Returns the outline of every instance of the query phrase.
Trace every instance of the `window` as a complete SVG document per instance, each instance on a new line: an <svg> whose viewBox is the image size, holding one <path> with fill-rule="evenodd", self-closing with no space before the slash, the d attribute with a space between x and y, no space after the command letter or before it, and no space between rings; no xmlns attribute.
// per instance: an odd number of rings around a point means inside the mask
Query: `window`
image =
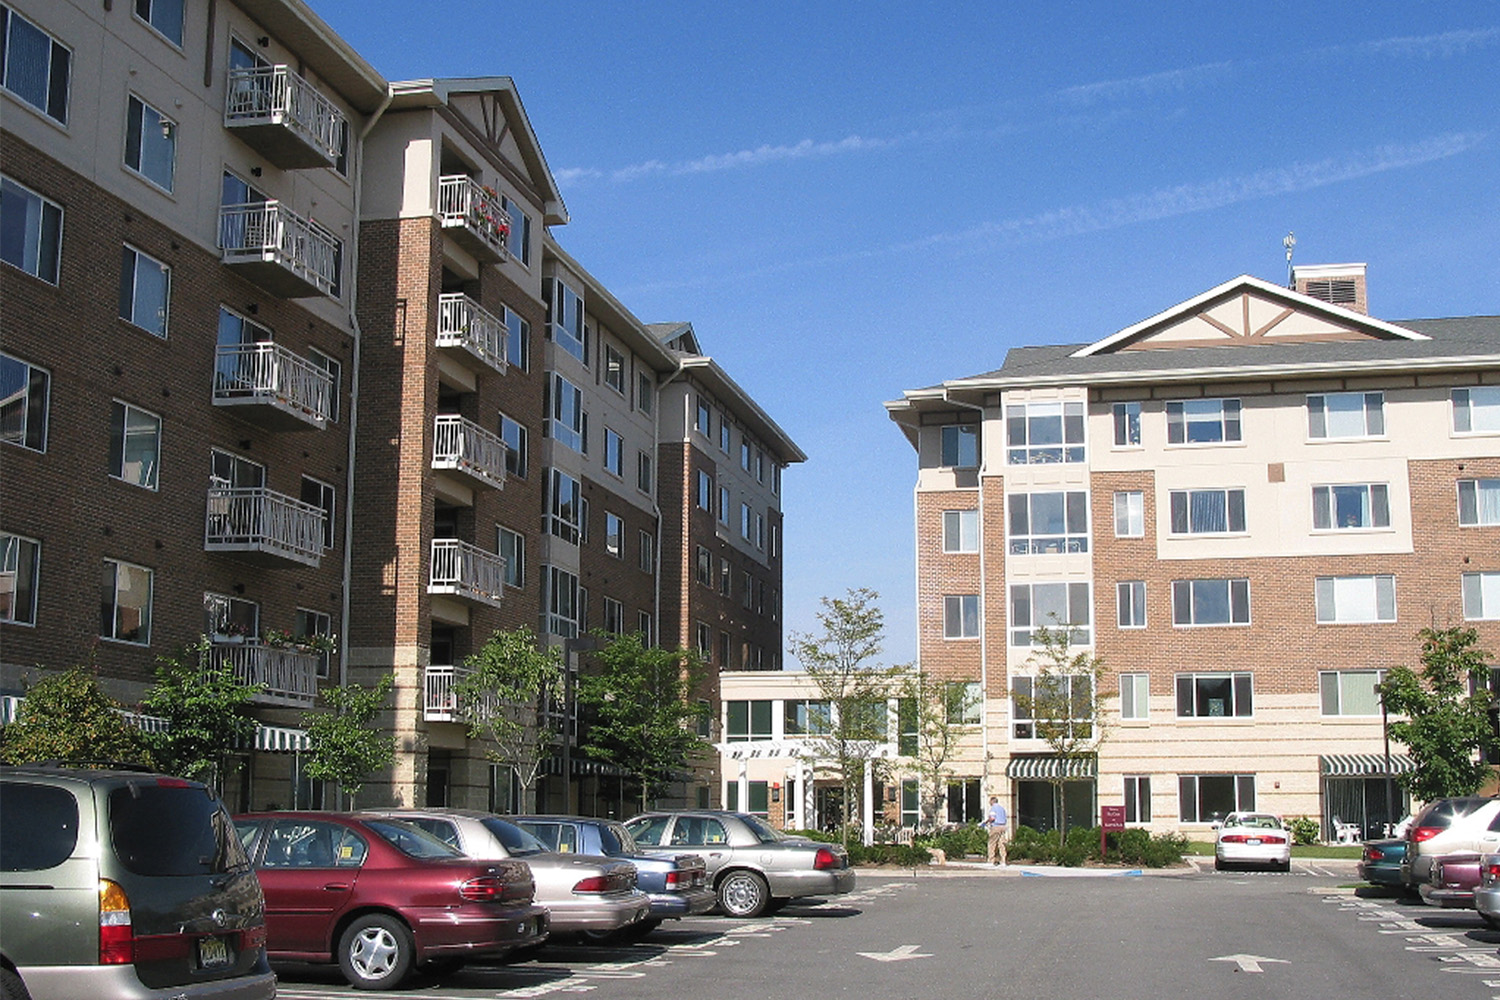
<svg viewBox="0 0 1500 1000"><path fill-rule="evenodd" d="M132 95L128 99L125 159L127 167L167 191L173 189L177 124L152 106Z"/></svg>
<svg viewBox="0 0 1500 1000"><path fill-rule="evenodd" d="M604 466L607 472L619 477L623 478L623 439L621 435L606 426L604 430Z"/></svg>
<svg viewBox="0 0 1500 1000"><path fill-rule="evenodd" d="M730 425L727 419L721 418L719 429L719 445L722 452L728 454L731 449L731 430Z"/></svg>
<svg viewBox="0 0 1500 1000"><path fill-rule="evenodd" d="M323 549L328 550L334 548L336 535L336 505L335 501L336 493L335 486L304 475L301 479L301 501L319 509L323 512Z"/></svg>
<svg viewBox="0 0 1500 1000"><path fill-rule="evenodd" d="M1179 793L1180 821L1187 823L1210 823L1221 820L1234 811L1253 811L1255 807L1255 776L1250 774L1179 775Z"/></svg>
<svg viewBox="0 0 1500 1000"><path fill-rule="evenodd" d="M122 248L119 312L121 318L159 337L165 337L167 333L168 309L170 290L170 267L127 245Z"/></svg>
<svg viewBox="0 0 1500 1000"><path fill-rule="evenodd" d="M0 59L0 83L16 97L62 124L67 123L71 51L38 27L7 6L0 6Z"/></svg>
<svg viewBox="0 0 1500 1000"><path fill-rule="evenodd" d="M602 600L602 621L601 626L604 631L614 635L619 635L623 633L623 606L619 601L607 596Z"/></svg>
<svg viewBox="0 0 1500 1000"><path fill-rule="evenodd" d="M901 756L914 757L918 754L920 747L921 726L917 698L906 697L897 700L897 728L898 752Z"/></svg>
<svg viewBox="0 0 1500 1000"><path fill-rule="evenodd" d="M39 571L40 543L36 540L6 532L0 532L0 621L32 625L36 624L37 596L37 582Z"/></svg>
<svg viewBox="0 0 1500 1000"><path fill-rule="evenodd" d="M1381 715L1381 699L1376 687L1383 680L1385 672L1380 670L1345 670L1341 671L1323 671L1319 672L1321 709L1323 716L1361 716L1372 717Z"/></svg>
<svg viewBox="0 0 1500 1000"><path fill-rule="evenodd" d="M712 511L712 503L713 485L711 476L704 470L696 470L696 503L699 509L706 511Z"/></svg>
<svg viewBox="0 0 1500 1000"><path fill-rule="evenodd" d="M1491 526L1500 525L1500 478L1458 480L1459 522L1461 526Z"/></svg>
<svg viewBox="0 0 1500 1000"><path fill-rule="evenodd" d="M639 534L639 568L645 573L653 573L655 568L654 557L654 536L642 530Z"/></svg>
<svg viewBox="0 0 1500 1000"><path fill-rule="evenodd" d="M1040 640L1035 631L1043 627L1056 630L1065 626L1069 628L1069 641L1074 644L1089 644L1091 640L1091 613L1089 583L1038 583L1014 585L1010 588L1011 600L1010 645L1015 646L1029 646Z"/></svg>
<svg viewBox="0 0 1500 1000"><path fill-rule="evenodd" d="M742 571L741 578L741 603L744 608L748 610L753 606L753 595L754 579L750 571Z"/></svg>
<svg viewBox="0 0 1500 1000"><path fill-rule="evenodd" d="M719 490L718 510L717 514L719 522L727 526L729 523L731 504L731 496L730 489L726 486L720 485Z"/></svg>
<svg viewBox="0 0 1500 1000"><path fill-rule="evenodd" d="M1144 673L1126 673L1120 675L1120 712L1122 720L1145 720L1149 718L1149 675Z"/></svg>
<svg viewBox="0 0 1500 1000"><path fill-rule="evenodd" d="M644 451L639 451L638 456L637 484L638 489L649 494L653 492L654 472L654 462L652 456Z"/></svg>
<svg viewBox="0 0 1500 1000"><path fill-rule="evenodd" d="M1348 484L1349 485L1314 486L1312 491L1313 503L1313 522L1315 530L1352 530L1390 527L1388 488L1386 484Z"/></svg>
<svg viewBox="0 0 1500 1000"><path fill-rule="evenodd" d="M696 404L694 424L694 430L708 437L712 435L712 408L706 399L700 395L696 397Z"/></svg>
<svg viewBox="0 0 1500 1000"><path fill-rule="evenodd" d="M1466 620L1493 620L1500 619L1500 572L1473 572L1462 574L1461 583L1463 606L1463 615Z"/></svg>
<svg viewBox="0 0 1500 1000"><path fill-rule="evenodd" d="M508 250L512 257L523 265L529 268L531 261L530 246L531 248L532 221L529 215L523 211L519 204L502 195L501 201L502 207L510 218L510 228L507 243Z"/></svg>
<svg viewBox="0 0 1500 1000"><path fill-rule="evenodd" d="M1012 714L1014 739L1048 738L1052 735L1065 735L1069 738L1090 739L1093 732L1093 679L1086 675L1056 675L1046 678L1021 676L1013 678Z"/></svg>
<svg viewBox="0 0 1500 1000"><path fill-rule="evenodd" d="M58 285L63 218L62 207L6 177L0 176L0 260L54 285Z"/></svg>
<svg viewBox="0 0 1500 1000"><path fill-rule="evenodd" d="M743 470L750 471L752 466L752 445L747 437L742 436L740 463Z"/></svg>
<svg viewBox="0 0 1500 1000"><path fill-rule="evenodd" d="M752 536L752 517L751 510L748 504L741 502L741 525L740 527L742 538L749 540Z"/></svg>
<svg viewBox="0 0 1500 1000"><path fill-rule="evenodd" d="M1245 504L1245 491L1241 489L1207 489L1203 490L1175 490L1170 492L1171 533L1178 535L1239 533L1246 531Z"/></svg>
<svg viewBox="0 0 1500 1000"><path fill-rule="evenodd" d="M206 591L203 596L204 624L203 633L216 640L231 638L254 638L260 635L260 608L257 602Z"/></svg>
<svg viewBox="0 0 1500 1000"><path fill-rule="evenodd" d="M623 396L625 392L625 362L623 354L610 346L605 344L604 350L605 362L603 380L605 384Z"/></svg>
<svg viewBox="0 0 1500 1000"><path fill-rule="evenodd" d="M699 621L695 626L695 650L706 662L710 659L712 652L712 628L708 625Z"/></svg>
<svg viewBox="0 0 1500 1000"><path fill-rule="evenodd" d="M1145 628L1147 623L1145 598L1146 590L1144 581L1122 581L1117 584L1117 622L1119 628Z"/></svg>
<svg viewBox="0 0 1500 1000"><path fill-rule="evenodd" d="M111 559L104 559L100 594L101 604L100 635L104 638L143 645L150 644L153 574L150 569Z"/></svg>
<svg viewBox="0 0 1500 1000"><path fill-rule="evenodd" d="M728 670L732 668L731 659L731 638L727 632L719 632L719 665L722 670Z"/></svg>
<svg viewBox="0 0 1500 1000"><path fill-rule="evenodd" d="M719 592L722 597L728 598L732 596L732 567L729 559L721 558L720 561L719 584Z"/></svg>
<svg viewBox="0 0 1500 1000"><path fill-rule="evenodd" d="M507 331L507 364L515 366L522 371L529 371L529 356L530 326L528 321L506 305L503 309L503 318Z"/></svg>
<svg viewBox="0 0 1500 1000"><path fill-rule="evenodd" d="M921 822L921 808L920 803L921 795L920 780L915 778L902 778L900 786L899 815L899 825L906 828L916 827Z"/></svg>
<svg viewBox="0 0 1500 1000"><path fill-rule="evenodd" d="M945 467L973 468L978 466L978 434L977 427L973 425L948 425L941 428L941 465Z"/></svg>
<svg viewBox="0 0 1500 1000"><path fill-rule="evenodd" d="M1168 444L1207 444L1241 441L1241 405L1239 399L1199 399L1166 402Z"/></svg>
<svg viewBox="0 0 1500 1000"><path fill-rule="evenodd" d="M294 638L299 639L318 637L329 640L334 638L331 626L331 618L329 614L307 609L297 608L295 614ZM323 650L319 655L318 677L329 677L331 653Z"/></svg>
<svg viewBox="0 0 1500 1000"><path fill-rule="evenodd" d="M506 446L505 463L507 474L522 479L526 478L528 467L528 435L526 427L502 413L500 413L500 436Z"/></svg>
<svg viewBox="0 0 1500 1000"><path fill-rule="evenodd" d="M1088 552L1089 521L1087 494L1081 491L1011 494L1007 500L1009 519L1009 552L1013 555L1071 553Z"/></svg>
<svg viewBox="0 0 1500 1000"><path fill-rule="evenodd" d="M829 733L832 727L831 716L831 707L829 701L800 699L787 699L784 703L783 731L786 736L820 735Z"/></svg>
<svg viewBox="0 0 1500 1000"><path fill-rule="evenodd" d="M730 700L725 702L726 718L726 726L725 730L727 742L745 742L755 740L768 740L772 738L772 714L773 702L769 700Z"/></svg>
<svg viewBox="0 0 1500 1000"><path fill-rule="evenodd" d="M135 13L137 17L149 24L158 32L175 45L181 48L183 37L183 0L135 0Z"/></svg>
<svg viewBox="0 0 1500 1000"><path fill-rule="evenodd" d="M1114 493L1115 537L1144 537L1144 516L1143 491L1122 491Z"/></svg>
<svg viewBox="0 0 1500 1000"><path fill-rule="evenodd" d="M1229 717L1250 717L1253 713L1252 674L1248 672L1219 673L1178 674L1176 678L1176 715L1181 718L1204 717L1210 718Z"/></svg>
<svg viewBox="0 0 1500 1000"><path fill-rule="evenodd" d="M580 531L579 544L585 544L590 541L591 523L591 508L590 501L586 498L580 498L578 502Z"/></svg>
<svg viewBox="0 0 1500 1000"><path fill-rule="evenodd" d="M1114 447L1132 447L1141 445L1141 432L1140 428L1141 406L1139 402L1113 403L1112 409L1114 440Z"/></svg>
<svg viewBox="0 0 1500 1000"><path fill-rule="evenodd" d="M1500 433L1500 387L1475 387L1451 390L1454 433Z"/></svg>
<svg viewBox="0 0 1500 1000"><path fill-rule="evenodd" d="M984 708L982 685L976 681L949 681L944 683L943 693L946 722L951 725L978 725L982 720Z"/></svg>
<svg viewBox="0 0 1500 1000"><path fill-rule="evenodd" d="M1317 440L1384 436L1383 392L1345 392L1341 393L1315 394L1307 396L1309 438Z"/></svg>
<svg viewBox="0 0 1500 1000"><path fill-rule="evenodd" d="M773 523L769 526L769 555L773 558L780 556L779 539L779 528L777 524Z"/></svg>
<svg viewBox="0 0 1500 1000"><path fill-rule="evenodd" d="M973 510L943 511L942 517L943 533L943 552L948 553L973 553L978 551L978 510Z"/></svg>
<svg viewBox="0 0 1500 1000"><path fill-rule="evenodd" d="M712 586L713 578L712 556L707 548L701 545L696 548L695 571L695 577L698 583L705 586Z"/></svg>
<svg viewBox="0 0 1500 1000"><path fill-rule="evenodd" d="M1124 795L1125 821L1129 824L1149 824L1151 820L1150 776L1134 775L1125 775L1124 780Z"/></svg>
<svg viewBox="0 0 1500 1000"><path fill-rule="evenodd" d="M1224 625L1241 625L1250 623L1249 590L1249 579L1196 579L1172 581L1173 626Z"/></svg>
<svg viewBox="0 0 1500 1000"><path fill-rule="evenodd" d="M772 462L772 490L773 494L779 496L781 492L783 466L777 462Z"/></svg>
<svg viewBox="0 0 1500 1000"><path fill-rule="evenodd" d="M161 417L123 402L116 400L112 403L110 435L110 476L128 483L153 490L157 489L160 457L161 429Z"/></svg>
<svg viewBox="0 0 1500 1000"><path fill-rule="evenodd" d="M979 598L977 594L968 595L949 595L944 597L944 639L960 639L975 638L979 637Z"/></svg>
<svg viewBox="0 0 1500 1000"><path fill-rule="evenodd" d="M753 458L754 474L758 483L764 484L765 460L765 454L759 447L755 447Z"/></svg>
<svg viewBox="0 0 1500 1000"><path fill-rule="evenodd" d="M754 527L753 540L756 548L764 551L765 547L765 520L764 515L757 512L754 516Z"/></svg>
<svg viewBox="0 0 1500 1000"><path fill-rule="evenodd" d="M264 486L264 467L252 461L219 449L212 449L211 454L211 486L216 489L234 489L259 488Z"/></svg>
<svg viewBox="0 0 1500 1000"><path fill-rule="evenodd" d="M512 587L520 588L525 586L525 538L520 534L502 526L498 528L497 551L504 560L504 583Z"/></svg>
<svg viewBox="0 0 1500 1000"><path fill-rule="evenodd" d="M549 416L544 432L560 443L581 453L586 452L585 440L586 420L583 410L583 395L581 389L559 374L552 373L548 382L549 398L546 411Z"/></svg>
<svg viewBox="0 0 1500 1000"><path fill-rule="evenodd" d="M1007 464L1034 464L1079 463L1085 461L1085 406L1080 402L1062 403L1031 403L1006 406Z"/></svg>
<svg viewBox="0 0 1500 1000"><path fill-rule="evenodd" d="M642 645L649 647L654 644L653 633L653 617L648 611L638 611L637 622L637 631L641 637Z"/></svg>
<svg viewBox="0 0 1500 1000"><path fill-rule="evenodd" d="M587 350L585 338L583 302L579 295L561 280L549 279L549 290L547 319L549 334L558 345L581 362L587 363Z"/></svg>
<svg viewBox="0 0 1500 1000"><path fill-rule="evenodd" d="M637 387L637 406L640 411L650 415L654 409L655 386L651 377L647 372L642 372L638 374Z"/></svg>
<svg viewBox="0 0 1500 1000"><path fill-rule="evenodd" d="M1396 618L1395 595L1395 580L1393 575L1371 575L1373 576L1319 577L1315 580L1316 621L1321 624L1340 623L1394 622Z"/></svg>
<svg viewBox="0 0 1500 1000"><path fill-rule="evenodd" d="M553 535L575 544L579 542L582 523L581 512L582 495L580 482L560 470L553 469L550 478L551 489L549 530Z"/></svg>
<svg viewBox="0 0 1500 1000"><path fill-rule="evenodd" d="M544 583L543 599L548 633L570 638L578 635L578 612L579 590L577 577L571 573L554 566L544 566L542 572Z"/></svg>
<svg viewBox="0 0 1500 1000"><path fill-rule="evenodd" d="M28 364L7 354L0 353L0 442L16 445L36 451L46 451L50 376L46 370Z"/></svg>
<svg viewBox="0 0 1500 1000"><path fill-rule="evenodd" d="M604 543L606 553L616 558L623 558L623 545L624 523L621 517L613 513L605 511L605 534Z"/></svg>

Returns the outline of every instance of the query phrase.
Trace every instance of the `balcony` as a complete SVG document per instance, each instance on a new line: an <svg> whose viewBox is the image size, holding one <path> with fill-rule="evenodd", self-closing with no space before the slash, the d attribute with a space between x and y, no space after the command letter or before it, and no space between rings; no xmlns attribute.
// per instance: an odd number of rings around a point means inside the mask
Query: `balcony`
<svg viewBox="0 0 1500 1000"><path fill-rule="evenodd" d="M460 540L439 538L432 540L429 594L453 596L470 603L500 608L504 582L505 560L501 556Z"/></svg>
<svg viewBox="0 0 1500 1000"><path fill-rule="evenodd" d="M246 418L275 430L326 429L332 410L332 374L280 345L269 341L217 347L212 401L215 406L236 407Z"/></svg>
<svg viewBox="0 0 1500 1000"><path fill-rule="evenodd" d="M463 474L471 485L493 488L502 488L505 480L506 445L500 437L464 417L453 415L438 415L435 419L433 461L432 466L435 471L451 470Z"/></svg>
<svg viewBox="0 0 1500 1000"><path fill-rule="evenodd" d="M326 168L335 166L342 150L347 124L345 117L333 103L288 66L276 65L229 70L225 112L225 125L274 165L283 169Z"/></svg>
<svg viewBox="0 0 1500 1000"><path fill-rule="evenodd" d="M439 177L439 219L445 231L467 250L484 263L498 263L506 258L510 220L498 194L464 174Z"/></svg>
<svg viewBox="0 0 1500 1000"><path fill-rule="evenodd" d="M318 692L318 669L322 661L318 653L287 647L260 644L214 641L211 647L213 656L221 662L227 660L232 666L236 675L242 682L260 684L263 689L250 700L257 704L306 708L314 705Z"/></svg>
<svg viewBox="0 0 1500 1000"><path fill-rule="evenodd" d="M439 296L439 307L436 346L458 357L469 367L478 370L491 369L503 374L507 366L508 331L499 319L462 293L446 293Z"/></svg>
<svg viewBox="0 0 1500 1000"><path fill-rule="evenodd" d="M300 216L279 202L271 201L221 206L219 233L222 260L271 293L286 298L301 298L334 294L337 287L342 254L339 241L313 222Z"/></svg>
<svg viewBox="0 0 1500 1000"><path fill-rule="evenodd" d="M253 561L271 565L295 564L318 567L322 558L325 514L320 508L262 487L236 488L214 486L208 491L205 539L205 551L246 553Z"/></svg>
<svg viewBox="0 0 1500 1000"><path fill-rule="evenodd" d="M458 712L457 683L466 672L463 668L450 665L429 665L424 670L424 720L445 722L462 721Z"/></svg>

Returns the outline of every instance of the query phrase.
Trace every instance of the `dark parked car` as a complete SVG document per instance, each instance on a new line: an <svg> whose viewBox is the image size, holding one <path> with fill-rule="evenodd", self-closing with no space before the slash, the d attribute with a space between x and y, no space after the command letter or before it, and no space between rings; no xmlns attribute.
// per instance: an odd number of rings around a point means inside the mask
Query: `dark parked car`
<svg viewBox="0 0 1500 1000"><path fill-rule="evenodd" d="M211 790L199 782L139 771L28 765L0 768L0 989L7 1000L18 997L106 1000L268 1000L275 995L275 978L267 962L263 893L224 808Z"/></svg>
<svg viewBox="0 0 1500 1000"><path fill-rule="evenodd" d="M1431 905L1452 908L1475 908L1475 891L1481 881L1481 857L1474 854L1454 854L1436 857L1432 860L1428 881L1419 886L1419 891L1424 901Z"/></svg>
<svg viewBox="0 0 1500 1000"><path fill-rule="evenodd" d="M494 958L544 940L549 930L546 910L533 902L534 882L524 862L473 860L414 826L396 821L320 812L279 812L235 817L235 825L255 864L265 894L269 951L272 960L338 963L346 979L358 989L390 989L399 985L415 967L451 968L473 958Z"/></svg>
<svg viewBox="0 0 1500 1000"><path fill-rule="evenodd" d="M554 815L510 816L513 822L534 836L554 852L602 855L630 862L637 868L637 885L651 899L648 917L628 930L629 936L638 937L648 934L664 920L705 913L712 909L717 901L715 892L708 884L705 861L701 856L688 853L675 854L670 857L649 855L641 851L623 825L615 820Z"/></svg>
<svg viewBox="0 0 1500 1000"><path fill-rule="evenodd" d="M1372 884L1408 888L1402 873L1402 862L1406 854L1407 845L1405 839L1383 839L1365 842L1361 859L1357 867L1359 876Z"/></svg>

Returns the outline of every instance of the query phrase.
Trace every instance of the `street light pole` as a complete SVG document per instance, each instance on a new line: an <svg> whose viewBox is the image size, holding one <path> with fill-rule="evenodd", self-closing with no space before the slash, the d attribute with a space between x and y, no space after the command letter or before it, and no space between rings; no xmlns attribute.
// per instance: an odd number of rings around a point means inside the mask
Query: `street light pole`
<svg viewBox="0 0 1500 1000"><path fill-rule="evenodd" d="M1388 712L1384 691L1380 690L1380 695L1384 749L1386 813L1386 835L1389 836L1392 828L1396 821L1393 809L1393 786L1392 763L1390 746Z"/></svg>
<svg viewBox="0 0 1500 1000"><path fill-rule="evenodd" d="M598 640L592 636L582 635L568 638L564 642L565 659L564 668L564 688L562 762L564 793L564 814L571 815L575 814L574 805L572 764L573 760L573 745L576 734L576 677L579 652L593 651L599 648Z"/></svg>

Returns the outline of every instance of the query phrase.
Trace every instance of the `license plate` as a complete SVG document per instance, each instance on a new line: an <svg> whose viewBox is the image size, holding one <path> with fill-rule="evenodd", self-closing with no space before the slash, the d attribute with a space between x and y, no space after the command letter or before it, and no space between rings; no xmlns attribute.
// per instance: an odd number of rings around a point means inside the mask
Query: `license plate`
<svg viewBox="0 0 1500 1000"><path fill-rule="evenodd" d="M1250 846L1257 846L1261 845L1262 841L1260 838L1250 838L1245 842Z"/></svg>
<svg viewBox="0 0 1500 1000"><path fill-rule="evenodd" d="M226 939L219 937L208 937L199 940L199 953L200 965L205 968L212 968L221 967L229 964L231 959Z"/></svg>

